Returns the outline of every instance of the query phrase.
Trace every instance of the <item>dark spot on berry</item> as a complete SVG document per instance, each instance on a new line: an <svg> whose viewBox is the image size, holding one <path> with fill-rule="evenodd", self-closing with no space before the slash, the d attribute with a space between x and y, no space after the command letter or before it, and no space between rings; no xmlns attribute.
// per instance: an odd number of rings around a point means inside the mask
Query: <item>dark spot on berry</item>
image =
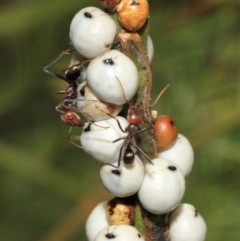
<svg viewBox="0 0 240 241"><path fill-rule="evenodd" d="M92 129L90 129L91 124L89 124L84 130L84 132L88 132Z"/></svg>
<svg viewBox="0 0 240 241"><path fill-rule="evenodd" d="M86 18L92 18L93 17L89 12L85 12L84 15Z"/></svg>
<svg viewBox="0 0 240 241"><path fill-rule="evenodd" d="M104 62L104 64L110 65L114 65L114 61L110 58L108 59L106 59L102 62Z"/></svg>
<svg viewBox="0 0 240 241"><path fill-rule="evenodd" d="M173 127L175 124L175 123L171 118L170 123Z"/></svg>
<svg viewBox="0 0 240 241"><path fill-rule="evenodd" d="M105 235L106 238L111 239L115 238L115 235L111 234L113 233L109 233Z"/></svg>
<svg viewBox="0 0 240 241"><path fill-rule="evenodd" d="M106 44L105 45L104 44L105 48L110 48L111 47L111 43Z"/></svg>
<svg viewBox="0 0 240 241"><path fill-rule="evenodd" d="M79 91L82 96L86 95L85 94L85 90L84 87Z"/></svg>
<svg viewBox="0 0 240 241"><path fill-rule="evenodd" d="M196 209L195 210L195 217L199 216L198 215L198 213Z"/></svg>
<svg viewBox="0 0 240 241"><path fill-rule="evenodd" d="M116 175L120 175L122 173L118 170L112 170L112 173Z"/></svg>
<svg viewBox="0 0 240 241"><path fill-rule="evenodd" d="M141 238L141 234L139 233L138 232L138 237Z"/></svg>
<svg viewBox="0 0 240 241"><path fill-rule="evenodd" d="M114 212L112 208L109 209L109 214L112 215L114 214Z"/></svg>
<svg viewBox="0 0 240 241"><path fill-rule="evenodd" d="M130 5L132 6L136 6L141 4L137 1L132 1Z"/></svg>
<svg viewBox="0 0 240 241"><path fill-rule="evenodd" d="M174 166L168 166L168 169L172 171L176 171L178 169Z"/></svg>

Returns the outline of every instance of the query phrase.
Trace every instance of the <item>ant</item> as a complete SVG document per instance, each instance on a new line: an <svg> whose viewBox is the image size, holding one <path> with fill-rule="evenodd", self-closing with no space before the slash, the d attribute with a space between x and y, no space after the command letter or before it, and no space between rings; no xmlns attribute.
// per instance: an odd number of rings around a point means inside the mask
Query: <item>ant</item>
<svg viewBox="0 0 240 241"><path fill-rule="evenodd" d="M148 127L144 129L140 130L140 126L144 123L143 116L139 109L134 105L126 99L124 91L120 81L116 76L116 78L119 83L124 96L124 98L129 107L127 114L127 118L126 119L128 120L129 124L124 130L117 119L109 114L106 115L108 115L116 120L118 125L120 129L123 133L128 133L127 136L114 140L113 143L114 143L123 139L124 139L122 146L120 149L119 154L118 163L117 167L115 166L113 167L119 168L121 160L123 149L125 146L126 148L123 154L123 162L126 164L131 164L133 163L135 158L135 154L131 147L133 147L152 164L153 164L149 157L147 156L141 148L134 144L134 139L135 135L139 134L152 128L152 125L153 124L149 123L151 126ZM169 86L168 84L159 94L155 101L151 106L151 107L155 105L161 96Z"/></svg>
<svg viewBox="0 0 240 241"><path fill-rule="evenodd" d="M85 131L90 131L90 126L94 122L86 121L82 121L80 117L74 111L82 112L76 108L71 107L77 99L77 94L78 96L77 89L79 84L77 82L81 75L84 69L84 64L91 60L87 60L82 62L77 61L73 64L72 64L66 69L56 73L47 69L54 64L66 54L70 54L71 48L69 48L61 53L60 55L49 64L44 67L43 71L47 74L53 77L56 77L63 80L69 84L67 88L61 91L57 91L57 94L64 94L66 95L60 104L54 108L59 112L62 113L61 118L67 125L70 125L70 127L67 138L70 143L88 152L89 152L81 146L73 142L70 137L70 134L73 127L79 127L83 128L86 122L90 124L83 130ZM65 77L60 74L61 72L65 72ZM84 114L90 115L89 114L84 112ZM85 91L83 89L79 91ZM81 94L84 95L84 93ZM105 128L107 127L102 127Z"/></svg>

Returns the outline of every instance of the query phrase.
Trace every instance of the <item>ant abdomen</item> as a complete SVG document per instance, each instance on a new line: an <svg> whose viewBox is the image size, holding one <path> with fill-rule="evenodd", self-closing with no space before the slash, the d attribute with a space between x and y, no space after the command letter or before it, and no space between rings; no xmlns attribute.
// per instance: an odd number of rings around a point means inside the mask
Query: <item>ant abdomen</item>
<svg viewBox="0 0 240 241"><path fill-rule="evenodd" d="M127 147L125 151L123 156L123 160L125 164L132 164L134 162L135 156L134 152L133 151L130 147Z"/></svg>

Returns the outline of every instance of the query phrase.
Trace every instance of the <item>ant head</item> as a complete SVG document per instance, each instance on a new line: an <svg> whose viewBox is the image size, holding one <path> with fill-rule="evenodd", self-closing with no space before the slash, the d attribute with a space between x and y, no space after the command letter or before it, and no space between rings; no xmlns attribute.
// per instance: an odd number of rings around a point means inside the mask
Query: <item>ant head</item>
<svg viewBox="0 0 240 241"><path fill-rule="evenodd" d="M142 114L138 108L134 106L130 106L128 111L127 118L128 122L131 124L135 125L139 125L143 124L143 121Z"/></svg>
<svg viewBox="0 0 240 241"><path fill-rule="evenodd" d="M81 64L77 66L74 66L70 68L65 71L65 76L69 83L69 84L73 83L78 80L81 75L82 72L84 67L83 68L83 64Z"/></svg>

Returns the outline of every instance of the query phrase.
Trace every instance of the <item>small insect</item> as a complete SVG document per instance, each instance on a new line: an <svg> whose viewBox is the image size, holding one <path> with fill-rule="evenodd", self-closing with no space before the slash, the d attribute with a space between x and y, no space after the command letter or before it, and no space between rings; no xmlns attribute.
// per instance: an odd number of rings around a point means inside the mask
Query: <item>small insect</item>
<svg viewBox="0 0 240 241"><path fill-rule="evenodd" d="M121 83L117 77L116 76L117 82L118 80L120 86L126 102L129 106L129 108L127 114L127 119L129 123L129 124L124 130L121 126L118 120L114 117L108 114L108 115L116 120L121 131L125 133L128 133L126 137L124 137L114 140L113 143L114 143L123 139L124 139L122 146L120 149L119 153L118 164L117 169L120 165L123 149L125 146L126 148L123 154L123 160L125 164L131 164L134 162L135 154L131 147L133 147L152 164L153 164L150 159L141 148L134 144L134 138L136 135L153 128L153 125L149 122L150 126L146 128L141 130L140 127L145 121L143 120L143 116L141 112L138 108L138 107L134 105L130 102L126 100L125 94L123 89ZM158 100L165 91L169 86L168 84L164 89L160 92L155 101L151 106L154 106L157 102Z"/></svg>
<svg viewBox="0 0 240 241"><path fill-rule="evenodd" d="M142 115L142 114L139 109L126 99L124 91L122 86L121 83L117 77L116 78L120 85L126 103L128 103L129 107L127 115L127 119L129 123L129 125L124 129L123 129L118 120L118 119L111 115L107 113L106 114L116 120L118 125L120 129L123 133L127 133L127 136L114 140L113 143L118 142L116 141L124 140L119 152L118 165L113 167L119 168L118 167L120 166L121 158L125 164L131 164L133 163L135 158L135 154L133 150L132 151L132 147L134 148L151 163L152 163L149 157L145 154L143 150L134 143L134 138L136 135L148 130L153 127L151 126L149 127L141 130L140 127L144 122ZM124 147L126 147L127 148L124 150L124 154L123 151ZM108 164L112 166L114 165L110 164ZM123 157L122 156L122 155L123 152Z"/></svg>

